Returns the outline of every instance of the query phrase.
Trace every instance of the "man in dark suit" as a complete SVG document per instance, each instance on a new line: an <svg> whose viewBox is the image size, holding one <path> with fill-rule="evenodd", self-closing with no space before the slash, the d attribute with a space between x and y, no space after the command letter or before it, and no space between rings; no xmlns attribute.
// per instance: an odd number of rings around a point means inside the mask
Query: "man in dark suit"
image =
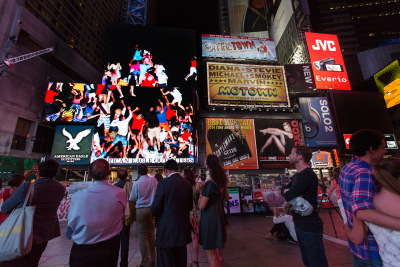
<svg viewBox="0 0 400 267"><path fill-rule="evenodd" d="M191 236L190 212L193 208L193 196L192 187L189 181L182 178L178 172L178 163L174 160L168 160L164 166L164 170L167 177L159 182L151 211L153 216L158 217L158 222L156 238L157 258L157 267L170 267L168 266L182 267L187 265L187 252L186 245L192 242Z"/></svg>
<svg viewBox="0 0 400 267"><path fill-rule="evenodd" d="M33 222L33 239L31 252L24 256L8 262L3 262L4 266L22 266L37 267L41 256L46 248L48 241L61 235L57 212L60 203L64 197L66 187L54 179L58 172L60 164L54 160L46 160L38 165L38 178L34 183L34 190L31 205L36 207ZM4 202L1 208L1 212L8 214L11 213L14 208L20 208L22 207L31 182L27 182L20 185L18 188L8 200Z"/></svg>

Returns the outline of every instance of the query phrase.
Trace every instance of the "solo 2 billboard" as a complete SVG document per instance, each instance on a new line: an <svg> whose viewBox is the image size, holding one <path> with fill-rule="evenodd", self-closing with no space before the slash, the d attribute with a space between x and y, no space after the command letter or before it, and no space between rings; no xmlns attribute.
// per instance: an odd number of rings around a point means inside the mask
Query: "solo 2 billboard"
<svg viewBox="0 0 400 267"><path fill-rule="evenodd" d="M58 125L56 129L53 145L52 151L51 158L57 161L62 165L82 165L90 163L90 159L92 142L94 129L94 126L82 125L77 126L75 125Z"/></svg>
<svg viewBox="0 0 400 267"><path fill-rule="evenodd" d="M225 104L240 104L261 105L269 103L283 104L285 107L290 105L288 97L284 68L280 66L252 65L227 63L215 63L207 62L207 69L208 95L208 105Z"/></svg>
<svg viewBox="0 0 400 267"><path fill-rule="evenodd" d="M350 84L348 78L337 36L335 35L314 33L306 32L305 34L311 62L312 64L317 89L351 90Z"/></svg>
<svg viewBox="0 0 400 267"><path fill-rule="evenodd" d="M303 118L303 127L305 139L306 143L308 147L328 147L337 146L337 143L333 123L331 112L330 112L328 99L325 97L299 97L300 113Z"/></svg>
<svg viewBox="0 0 400 267"><path fill-rule="evenodd" d="M222 35L202 34L202 57L220 57L245 58L263 60L276 60L276 54L274 40L264 38L248 37L236 36Z"/></svg>

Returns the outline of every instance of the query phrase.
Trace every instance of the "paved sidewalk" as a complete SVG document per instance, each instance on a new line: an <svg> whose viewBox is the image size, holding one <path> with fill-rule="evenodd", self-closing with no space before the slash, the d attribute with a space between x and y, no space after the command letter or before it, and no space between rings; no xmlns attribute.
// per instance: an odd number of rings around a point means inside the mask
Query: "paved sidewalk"
<svg viewBox="0 0 400 267"><path fill-rule="evenodd" d="M228 236L226 247L222 252L223 259L222 266L288 266L292 267L303 266L300 251L298 244L292 244L286 241L276 239L272 240L266 240L262 238L273 226L272 218L256 215L244 215L240 216L229 216L228 220L230 224L227 228ZM348 248L340 217L332 209L332 215L338 235L338 239L336 239L330 217L326 210L322 210L320 214L325 224L324 227L325 234L324 243L329 264L332 267L348 267L353 266L353 262L352 255ZM66 222L61 222L61 236L49 242L47 247L42 256L39 266L68 266L69 254L73 243L65 238ZM129 267L135 267L140 264L141 258L135 224L131 228L130 246L129 255ZM199 256L200 266L208 266L204 251L201 247ZM188 267L192 261L191 258L191 247L189 244L188 249Z"/></svg>

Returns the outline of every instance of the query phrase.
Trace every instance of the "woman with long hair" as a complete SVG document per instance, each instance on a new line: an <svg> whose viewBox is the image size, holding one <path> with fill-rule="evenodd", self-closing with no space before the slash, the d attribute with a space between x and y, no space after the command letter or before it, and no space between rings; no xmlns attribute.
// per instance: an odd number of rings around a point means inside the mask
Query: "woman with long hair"
<svg viewBox="0 0 400 267"><path fill-rule="evenodd" d="M373 174L375 178L375 183L382 186L381 191L373 197L373 203L376 210L388 215L400 218L400 196L400 159L396 158L389 158L381 160L381 162L373 167ZM367 222L364 223L355 216L353 216L353 227L351 230L346 223L344 227L345 232L350 241L356 244L362 244L364 241L364 231L371 231L378 245L381 258L384 266L400 266L400 231L396 231L389 229Z"/></svg>
<svg viewBox="0 0 400 267"><path fill-rule="evenodd" d="M189 181L191 183L193 191L193 209L190 214L190 219L192 226L192 247L194 251L194 257L193 262L194 266L199 266L199 260L198 262L199 254L199 248L198 237L199 227L200 221L197 220L197 213L201 213L200 212L198 204L198 200L196 197L196 176L193 171L189 168L185 168L182 172L182 177Z"/></svg>
<svg viewBox="0 0 400 267"><path fill-rule="evenodd" d="M25 182L26 177L24 175L20 174L16 174L12 176L8 182L8 186L10 186L10 188L4 190L3 195L3 201L5 201L9 198L11 197L14 192L21 184ZM0 212L0 224L7 218L9 214L4 214Z"/></svg>
<svg viewBox="0 0 400 267"><path fill-rule="evenodd" d="M228 178L217 156L211 154L207 156L205 164L210 176L210 180L205 183L203 192L199 199L199 208L202 212L200 224L199 237L199 244L201 244L206 252L207 260L210 267L219 267L221 264L217 249L222 249L227 240L226 227L222 204L229 197L227 189Z"/></svg>

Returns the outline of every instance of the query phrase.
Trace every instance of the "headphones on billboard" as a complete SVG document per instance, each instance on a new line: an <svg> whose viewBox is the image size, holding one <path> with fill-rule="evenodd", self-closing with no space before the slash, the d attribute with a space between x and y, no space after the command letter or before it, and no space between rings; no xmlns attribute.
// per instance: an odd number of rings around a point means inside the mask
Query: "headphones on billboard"
<svg viewBox="0 0 400 267"><path fill-rule="evenodd" d="M300 114L302 115L303 119L303 126L305 138L310 139L314 138L318 135L321 121L321 118L319 114L315 109L311 107L310 98L306 97L308 98L301 98L300 101ZM306 103L303 102L306 101Z"/></svg>

